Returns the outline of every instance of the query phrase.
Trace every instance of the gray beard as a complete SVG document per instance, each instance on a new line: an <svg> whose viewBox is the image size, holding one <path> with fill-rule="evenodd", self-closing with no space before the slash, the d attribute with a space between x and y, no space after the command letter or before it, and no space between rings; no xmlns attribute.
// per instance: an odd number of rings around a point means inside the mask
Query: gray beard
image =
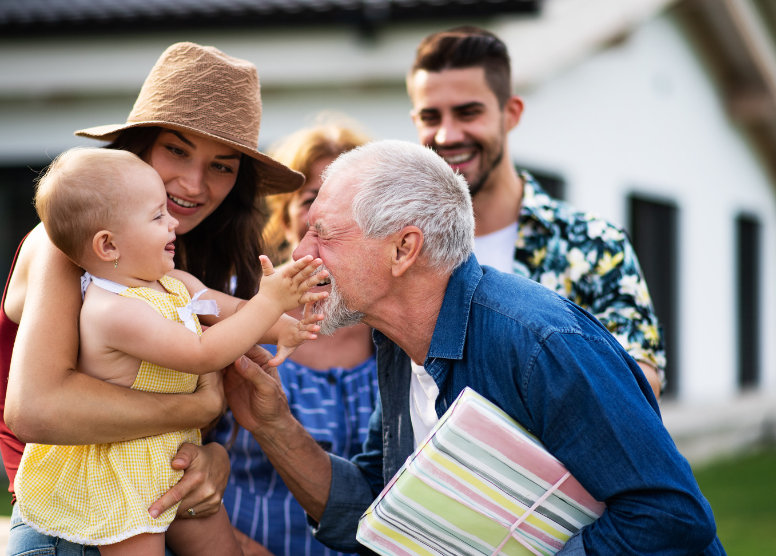
<svg viewBox="0 0 776 556"><path fill-rule="evenodd" d="M365 315L361 312L351 310L347 308L345 300L336 284L334 277L330 273L331 289L329 296L322 300L316 301L313 305L313 312L317 314L324 314L324 319L320 324L321 328L320 333L324 335L331 336L337 329L360 324ZM315 272L325 269L324 265Z"/></svg>

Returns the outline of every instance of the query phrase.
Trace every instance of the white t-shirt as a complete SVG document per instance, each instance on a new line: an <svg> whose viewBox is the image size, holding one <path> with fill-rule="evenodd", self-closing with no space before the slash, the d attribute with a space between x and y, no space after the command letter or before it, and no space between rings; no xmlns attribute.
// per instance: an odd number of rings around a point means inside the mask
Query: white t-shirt
<svg viewBox="0 0 776 556"><path fill-rule="evenodd" d="M412 374L410 388L410 414L414 437L414 447L416 448L426 437L438 420L435 408L435 403L439 394L439 390L433 378L425 371L424 367L411 362Z"/></svg>
<svg viewBox="0 0 776 556"><path fill-rule="evenodd" d="M514 273L513 266L515 245L518 238L518 228L517 223L513 223L502 229L483 236L475 236L474 254L481 265L487 265L495 268L500 271L508 273Z"/></svg>

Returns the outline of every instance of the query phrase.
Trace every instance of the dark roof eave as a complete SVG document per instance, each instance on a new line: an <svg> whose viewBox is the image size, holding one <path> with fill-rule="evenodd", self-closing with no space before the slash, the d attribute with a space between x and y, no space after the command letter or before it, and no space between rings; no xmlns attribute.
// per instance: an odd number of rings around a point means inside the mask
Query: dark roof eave
<svg viewBox="0 0 776 556"><path fill-rule="evenodd" d="M443 0L402 3L395 1L381 2L358 2L356 7L347 8L342 4L319 4L316 10L309 4L302 8L297 4L284 7L284 2L274 2L271 10L265 3L240 11L214 10L208 14L192 10L182 10L172 13L134 13L130 11L107 13L92 11L81 13L73 11L56 16L32 13L22 14L3 13L0 2L0 34L3 38L41 36L128 34L182 30L284 27L290 29L294 27L325 26L353 26L368 32L390 24L422 21L480 19L505 14L538 15L543 0L490 0L473 2L468 0L448 1Z"/></svg>

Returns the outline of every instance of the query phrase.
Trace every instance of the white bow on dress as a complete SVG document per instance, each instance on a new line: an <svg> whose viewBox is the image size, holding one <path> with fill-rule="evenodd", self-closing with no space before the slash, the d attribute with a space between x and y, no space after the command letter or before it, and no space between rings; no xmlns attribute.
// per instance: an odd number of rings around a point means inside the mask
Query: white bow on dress
<svg viewBox="0 0 776 556"><path fill-rule="evenodd" d="M204 289L194 295L192 299L183 307L178 307L177 310L179 316L186 328L193 332L197 332L196 324L193 318L193 314L204 315L219 315L220 310L215 300L199 300L199 297L208 290ZM85 297L86 290L91 282L103 289L112 293L119 294L128 289L127 287L112 281L96 277L85 271L81 278L81 287L82 299Z"/></svg>
<svg viewBox="0 0 776 556"><path fill-rule="evenodd" d="M194 295L187 305L177 308L177 312L187 329L197 333L196 325L193 318L192 314L205 315L219 315L220 310L215 300L199 300L200 296L208 290L204 289Z"/></svg>

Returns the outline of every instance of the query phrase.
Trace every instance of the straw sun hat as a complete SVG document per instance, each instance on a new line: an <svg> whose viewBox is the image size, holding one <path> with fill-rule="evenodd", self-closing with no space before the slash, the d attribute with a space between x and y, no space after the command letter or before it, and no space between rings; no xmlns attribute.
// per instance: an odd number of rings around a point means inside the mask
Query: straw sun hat
<svg viewBox="0 0 776 556"><path fill-rule="evenodd" d="M257 150L262 107L258 74L255 66L250 62L228 56L213 47L205 47L190 43L178 43L169 47L160 57L145 82L126 123L99 126L77 131L77 136L106 141L114 141L123 130L136 127L160 126L212 139L229 146L252 158L260 176L262 190L268 194L294 191L303 185L304 176L290 169Z"/></svg>

